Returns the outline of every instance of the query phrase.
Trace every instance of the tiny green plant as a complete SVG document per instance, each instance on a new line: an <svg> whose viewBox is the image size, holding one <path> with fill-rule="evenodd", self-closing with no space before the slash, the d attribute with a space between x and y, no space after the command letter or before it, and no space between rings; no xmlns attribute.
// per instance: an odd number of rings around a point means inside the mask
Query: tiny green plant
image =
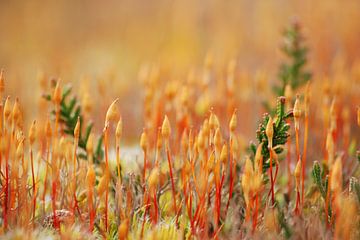
<svg viewBox="0 0 360 240"><path fill-rule="evenodd" d="M329 189L329 182L328 171L326 167L321 168L320 164L318 161L314 161L314 162L312 170L312 174L313 180L324 201L326 201L328 195ZM332 213L331 205L330 204L326 210L326 206L325 204L325 209L326 219L330 218L330 217Z"/></svg>
<svg viewBox="0 0 360 240"><path fill-rule="evenodd" d="M71 95L72 88L71 85L65 85L62 91L60 105L60 112L59 120L63 127L63 132L69 136L74 137L74 132L75 128L78 118L80 119L80 125L83 126L84 116L83 118L81 105L76 97ZM88 122L84 132L80 130L78 146L82 151L77 156L83 159L88 159L88 155L86 150L86 146L91 132L93 127L93 122ZM102 148L102 144L103 138L99 137L96 147L92 156L94 163L99 163L103 159L104 155ZM47 101L52 101L52 98L51 94L44 94L43 96ZM56 82L54 80L52 83L52 87L55 87ZM52 114L56 114L55 108L52 112Z"/></svg>
<svg viewBox="0 0 360 240"><path fill-rule="evenodd" d="M265 113L258 127L256 134L257 139L259 144L263 143L262 150L262 155L264 159L263 168L263 172L266 172L270 168L269 157L270 159L269 140L272 141L272 147L277 155L284 151L284 146L283 146L286 142L289 136L290 125L286 123L286 120L293 116L292 110L285 112L285 97L278 97L277 104L276 113L274 118L277 119L273 123L273 135L271 140L268 137L266 133L266 127L271 116L267 113ZM256 153L256 149L257 145L254 143L250 143L250 148L254 157Z"/></svg>
<svg viewBox="0 0 360 240"><path fill-rule="evenodd" d="M271 117L268 113L264 114L263 118L259 125L258 129L256 133L258 142L258 145L262 144L262 148L261 153L263 157L262 169L265 174L269 169L270 173L270 178L271 186L270 190L272 202L274 205L275 201L274 190L274 186L278 172L278 159L277 155L284 151L284 144L286 143L289 136L290 125L285 121L293 115L292 111L285 113L285 97L279 97L277 101L277 106L276 110L275 121L273 121ZM257 147L254 143L250 143L250 148L252 152L252 160L254 161L255 156ZM273 176L272 166L276 166L275 175Z"/></svg>
<svg viewBox="0 0 360 240"><path fill-rule="evenodd" d="M307 71L306 68L308 48L305 44L300 23L295 19L290 26L286 29L283 34L284 40L283 45L281 49L285 56L287 57L288 61L280 65L278 78L281 80L281 84L274 86L274 93L279 96L283 96L285 93L285 89L287 85L291 86L292 90L295 90L303 85L310 80L312 76L311 72Z"/></svg>

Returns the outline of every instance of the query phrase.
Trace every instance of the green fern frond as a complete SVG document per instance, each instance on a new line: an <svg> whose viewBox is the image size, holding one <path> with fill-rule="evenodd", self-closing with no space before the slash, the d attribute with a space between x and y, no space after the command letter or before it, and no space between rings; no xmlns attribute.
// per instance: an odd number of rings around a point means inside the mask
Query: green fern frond
<svg viewBox="0 0 360 240"><path fill-rule="evenodd" d="M289 136L290 125L286 123L286 119L291 115L290 113L286 114L285 111L285 97L279 97L277 101L276 114L275 118L276 118L274 125L273 147L278 155L284 151L283 145L286 143ZM266 126L268 122L270 117L267 112L263 117L256 132L256 136L259 144L263 143L262 151L263 161L264 161L263 166L263 170L265 173L270 166L269 160L270 154L268 147L268 139L266 133ZM256 151L256 147L254 143L250 146L254 156Z"/></svg>
<svg viewBox="0 0 360 240"><path fill-rule="evenodd" d="M288 62L281 64L278 76L281 81L281 85L275 86L273 91L279 96L284 95L285 87L289 84L293 90L294 90L300 87L310 80L312 76L311 72L305 70L307 59L308 48L306 46L304 42L304 38L301 32L301 26L296 20L283 32L284 43L281 49L284 54L287 58Z"/></svg>

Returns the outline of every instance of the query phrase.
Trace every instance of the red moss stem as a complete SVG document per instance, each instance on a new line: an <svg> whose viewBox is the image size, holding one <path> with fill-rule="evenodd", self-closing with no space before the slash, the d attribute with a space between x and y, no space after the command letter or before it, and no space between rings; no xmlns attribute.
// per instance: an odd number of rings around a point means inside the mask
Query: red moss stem
<svg viewBox="0 0 360 240"><path fill-rule="evenodd" d="M44 184L44 188L42 198L43 206L43 210L45 213L46 207L45 198L47 189L47 185L48 171L49 156L50 152L50 143L48 139L47 144L46 156L45 169L45 173Z"/></svg>
<svg viewBox="0 0 360 240"><path fill-rule="evenodd" d="M305 172L306 166L306 154L307 150L308 132L308 116L309 115L305 114L305 122L304 139L303 153L302 164L302 189L301 193L302 197L302 206L304 203L304 184L306 176L306 170Z"/></svg>
<svg viewBox="0 0 360 240"><path fill-rule="evenodd" d="M9 165L8 160L9 162L8 155L6 158L5 175L5 189L4 208L3 217L4 215L4 229L7 230L8 224L8 210L9 192Z"/></svg>
<svg viewBox="0 0 360 240"><path fill-rule="evenodd" d="M146 216L148 211L149 197L146 198L145 209L143 217L143 221L141 230L141 234L140 239L143 239L144 228L146 220ZM147 195L146 191L144 197L146 197L146 193Z"/></svg>
<svg viewBox="0 0 360 240"><path fill-rule="evenodd" d="M230 156L229 169L230 173L229 180L229 195L227 204L226 206L225 215L226 217L227 213L229 207L230 201L232 197L233 187L234 182L233 171L234 171L233 162L232 146L232 142L231 141L230 150Z"/></svg>
<svg viewBox="0 0 360 240"><path fill-rule="evenodd" d="M168 159L169 170L171 181L172 190L173 200L174 212L177 213L176 195L174 180L173 175L171 161L171 156L168 144L166 147L167 161Z"/></svg>
<svg viewBox="0 0 360 240"><path fill-rule="evenodd" d="M274 188L274 180L272 172L272 167L273 163L272 165L273 161L272 150L270 149L270 159L269 163L270 161L270 166L269 170L270 174L271 186L270 193L271 191L271 197L272 203L274 206L275 201Z"/></svg>
<svg viewBox="0 0 360 240"><path fill-rule="evenodd" d="M143 176L143 183L145 189L146 177L147 162L147 152L148 151L144 150L144 161Z"/></svg>
<svg viewBox="0 0 360 240"><path fill-rule="evenodd" d="M32 213L33 221L33 226L35 226L35 220L36 204L36 193L35 176L34 169L33 156L33 152L31 147L30 149L30 153L31 167L32 177L33 193L33 209Z"/></svg>
<svg viewBox="0 0 360 240"><path fill-rule="evenodd" d="M88 200L89 216L89 232L92 233L94 228L95 210L94 212L93 203L93 190L91 189L89 189L88 196Z"/></svg>
<svg viewBox="0 0 360 240"><path fill-rule="evenodd" d="M156 190L154 190L153 198L154 206L154 223L157 224L158 220L158 212L157 197Z"/></svg>
<svg viewBox="0 0 360 240"><path fill-rule="evenodd" d="M297 190L296 205L294 210L295 214L296 215L300 215L300 192L301 191Z"/></svg>
<svg viewBox="0 0 360 240"><path fill-rule="evenodd" d="M328 181L327 192L325 202L325 212L326 224L327 228L330 228L329 214L328 209L329 209L330 193L331 176L331 171L330 169Z"/></svg>
<svg viewBox="0 0 360 240"><path fill-rule="evenodd" d="M288 181L288 195L290 196L292 189L291 178L292 180L291 165L291 138L289 138L287 142L287 165ZM288 119L287 123L290 124L290 122Z"/></svg>
<svg viewBox="0 0 360 240"><path fill-rule="evenodd" d="M256 231L258 217L259 201L259 193L257 193L255 199L255 209L253 217L253 224L252 232L254 235L255 229Z"/></svg>
<svg viewBox="0 0 360 240"><path fill-rule="evenodd" d="M56 191L57 187L56 185L56 181L54 178L52 185L52 200L53 216L54 228L60 230L57 217L56 212Z"/></svg>
<svg viewBox="0 0 360 240"><path fill-rule="evenodd" d="M108 126L106 126L105 129L104 136L105 154L105 165L106 163L105 169L107 175L109 170L109 165L108 160L109 162L108 149ZM108 192L108 186L106 186L105 195L105 210L104 214L105 222L105 230L107 233L108 227Z"/></svg>

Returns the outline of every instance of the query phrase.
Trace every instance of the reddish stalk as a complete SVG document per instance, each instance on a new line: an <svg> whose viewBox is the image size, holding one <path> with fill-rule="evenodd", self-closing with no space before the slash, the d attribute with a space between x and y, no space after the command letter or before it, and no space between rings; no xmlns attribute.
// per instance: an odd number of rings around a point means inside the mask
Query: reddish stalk
<svg viewBox="0 0 360 240"><path fill-rule="evenodd" d="M73 159L73 182L74 186L73 187L73 207L72 212L74 219L75 217L75 211L77 207L76 189L76 166L77 161L76 157L77 147L78 143L76 137L75 140L74 144Z"/></svg>
<svg viewBox="0 0 360 240"><path fill-rule="evenodd" d="M32 213L33 221L33 226L35 226L35 219L36 203L36 193L35 176L34 170L33 157L33 153L31 145L30 147L30 153L31 167L32 177L33 193L33 209Z"/></svg>
<svg viewBox="0 0 360 240"><path fill-rule="evenodd" d="M48 171L49 156L50 152L50 141L48 138L47 143L46 157L45 168L45 173L44 184L44 188L42 198L43 206L43 210L45 213L46 207L45 198L47 189L47 185Z"/></svg>
<svg viewBox="0 0 360 240"><path fill-rule="evenodd" d="M259 201L259 193L257 193L255 199L255 210L253 216L253 220L252 231L253 235L256 229L258 217Z"/></svg>
<svg viewBox="0 0 360 240"><path fill-rule="evenodd" d="M251 212L252 207L254 199L253 201L253 198L251 190L249 193L249 201L246 207L245 218L245 222L248 222L250 220Z"/></svg>
<svg viewBox="0 0 360 240"><path fill-rule="evenodd" d="M218 214L219 216L218 221L220 221L221 207L221 198L222 200L221 190L224 182L224 178L225 172L224 167L223 165L222 175L219 188L218 199L219 204L218 209Z"/></svg>
<svg viewBox="0 0 360 240"><path fill-rule="evenodd" d="M188 212L190 221L191 231L192 235L195 231L194 224L194 216L192 214L192 195L190 192L189 201Z"/></svg>
<svg viewBox="0 0 360 240"><path fill-rule="evenodd" d="M218 239L218 235L223 227L224 225L223 223L214 234L213 239Z"/></svg>
<svg viewBox="0 0 360 240"><path fill-rule="evenodd" d="M94 228L95 212L94 208L93 207L93 190L91 189L88 194L88 199L89 215L89 232L92 233Z"/></svg>
<svg viewBox="0 0 360 240"><path fill-rule="evenodd" d="M325 210L326 224L327 228L330 228L329 216L328 207L329 209L330 193L331 175L331 169L329 172L327 191L325 202Z"/></svg>
<svg viewBox="0 0 360 240"><path fill-rule="evenodd" d="M0 174L3 178L4 177L4 173L2 171L2 161L3 157L2 155L2 151L0 151ZM2 141L2 133L1 122L0 123L0 138ZM1 111L1 104L0 106L0 113ZM0 120L1 121L1 118Z"/></svg>
<svg viewBox="0 0 360 240"><path fill-rule="evenodd" d="M289 138L287 142L287 165L288 181L288 195L290 196L292 189L291 178L292 180L291 167L291 138ZM290 122L288 119L287 123L290 124Z"/></svg>
<svg viewBox="0 0 360 240"><path fill-rule="evenodd" d="M296 149L297 159L301 159L298 157L300 157L300 153L299 140L299 129L295 127L296 144Z"/></svg>
<svg viewBox="0 0 360 240"><path fill-rule="evenodd" d="M304 203L304 184L306 176L306 170L305 172L306 164L306 155L307 149L308 131L308 114L305 114L305 121L304 138L303 154L302 163L302 189L301 193L302 197L302 206Z"/></svg>
<svg viewBox="0 0 360 240"><path fill-rule="evenodd" d="M146 191L144 197L146 197L146 201L144 214L143 217L143 221L141 230L141 234L140 239L143 239L144 228L146 220L146 216L148 211L149 199L149 197L147 197L146 196L147 192Z"/></svg>
<svg viewBox="0 0 360 240"><path fill-rule="evenodd" d="M51 193L52 201L53 215L54 227L55 229L60 230L60 226L59 226L56 214L56 192L57 186L55 178L52 183L52 195Z"/></svg>
<svg viewBox="0 0 360 240"><path fill-rule="evenodd" d="M194 222L198 219L200 219L200 213L202 209L202 205L204 204L206 197L206 190L203 192L205 193L200 196L200 201L198 205L197 206L194 216L193 220Z"/></svg>
<svg viewBox="0 0 360 240"><path fill-rule="evenodd" d="M270 155L270 166L269 170L270 174L271 187L270 191L271 193L271 197L272 203L274 206L275 201L274 190L274 180L272 172L273 158L272 153L272 149L269 149Z"/></svg>
<svg viewBox="0 0 360 240"><path fill-rule="evenodd" d="M7 230L8 224L8 210L9 192L9 152L7 151L5 171L5 190L4 207L4 214L3 212L4 218L4 229Z"/></svg>
<svg viewBox="0 0 360 240"><path fill-rule="evenodd" d="M227 204L226 206L225 215L226 217L227 213L229 207L230 201L232 197L233 187L234 181L233 170L234 172L233 161L232 143L232 140L230 140L230 153L229 168L230 172L229 181L229 195Z"/></svg>
<svg viewBox="0 0 360 240"><path fill-rule="evenodd" d="M218 225L220 218L220 207L219 196L220 190L218 184L216 184L215 201L215 229L219 228L218 227Z"/></svg>
<svg viewBox="0 0 360 240"><path fill-rule="evenodd" d="M158 221L158 212L157 197L156 190L154 190L153 198L154 206L154 213L155 211L154 216L154 221L156 225Z"/></svg>
<svg viewBox="0 0 360 240"><path fill-rule="evenodd" d="M16 196L18 193L17 184L18 186L17 179L17 173L18 169L12 169L16 171L11 171L11 174L9 180L10 189L9 194L9 206L10 210L15 208ZM13 120L12 122L12 126L10 143L11 145L15 143L15 124ZM15 147L11 153L12 156L10 165L12 165L13 166L16 160L16 147ZM13 216L10 215L10 222L12 218L13 220Z"/></svg>
<svg viewBox="0 0 360 240"><path fill-rule="evenodd" d="M116 150L116 158L117 164L118 176L121 184L122 181L121 178L121 173L120 158L120 148L119 143L117 143Z"/></svg>
<svg viewBox="0 0 360 240"><path fill-rule="evenodd" d="M145 189L146 177L147 162L147 152L148 151L144 150L144 161L143 176L143 183Z"/></svg>
<svg viewBox="0 0 360 240"><path fill-rule="evenodd" d="M171 161L171 157L170 150L167 142L166 145L166 151L169 168L169 170L171 181L172 190L173 200L174 212L177 213L176 195L174 180L173 175Z"/></svg>
<svg viewBox="0 0 360 240"><path fill-rule="evenodd" d="M60 230L58 223L56 211L56 191L57 187L56 180L57 177L56 176L53 180L52 185L52 195L51 193L52 202L53 214L54 228ZM58 126L60 114L60 109L58 104L56 104L56 116L55 125L54 138L53 140L56 140L58 132ZM53 154L52 159L53 164L56 164L54 157L54 155ZM51 170L54 171L54 168ZM57 174L55 171L55 175ZM54 174L53 172L53 176L54 178ZM55 141L52 143L54 144ZM76 180L75 181L76 183Z"/></svg>
<svg viewBox="0 0 360 240"><path fill-rule="evenodd" d="M108 174L109 169L108 160L109 162L108 151L108 125L106 125L104 131L104 136L105 154L105 161L106 167L105 165L105 170ZM108 194L109 194L108 190L108 186L107 185L105 192L105 210L104 214L105 220L105 230L107 233L108 227Z"/></svg>
<svg viewBox="0 0 360 240"><path fill-rule="evenodd" d="M300 215L300 200L301 202L300 196L300 192L301 191L297 190L296 203L295 210L294 208L295 215Z"/></svg>

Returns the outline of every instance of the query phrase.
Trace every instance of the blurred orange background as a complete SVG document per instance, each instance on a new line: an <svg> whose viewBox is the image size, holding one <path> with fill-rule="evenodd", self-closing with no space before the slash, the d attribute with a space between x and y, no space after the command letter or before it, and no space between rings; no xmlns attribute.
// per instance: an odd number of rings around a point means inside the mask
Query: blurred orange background
<svg viewBox="0 0 360 240"><path fill-rule="evenodd" d="M239 71L252 74L259 69L265 69L270 81L274 81L282 56L279 50L282 37L281 32L295 15L303 25L307 43L310 49L309 66L313 71L315 81L321 76L330 72L337 58L348 67L360 57L360 1L314 1L310 0L292 1L281 0L267 1L256 1L214 0L206 1L178 0L142 1L138 0L104 1L57 1L50 1L0 1L0 27L1 31L0 50L0 66L6 70L7 94L20 97L26 116L31 118L34 111L29 106L36 103L40 93L37 81L38 71L44 72L46 76L53 76L61 78L63 82L72 82L78 90L82 78L87 80L96 102L106 105L115 97L120 96L123 111L133 115L127 118L138 116L137 107L141 108L141 92L139 88L138 73L141 66L147 63L156 63L176 74L181 78L194 67L201 67L208 52L212 53L215 65L226 66L229 59L237 58ZM106 89L107 95L99 95L99 81ZM132 122L139 131L142 124L140 120Z"/></svg>

